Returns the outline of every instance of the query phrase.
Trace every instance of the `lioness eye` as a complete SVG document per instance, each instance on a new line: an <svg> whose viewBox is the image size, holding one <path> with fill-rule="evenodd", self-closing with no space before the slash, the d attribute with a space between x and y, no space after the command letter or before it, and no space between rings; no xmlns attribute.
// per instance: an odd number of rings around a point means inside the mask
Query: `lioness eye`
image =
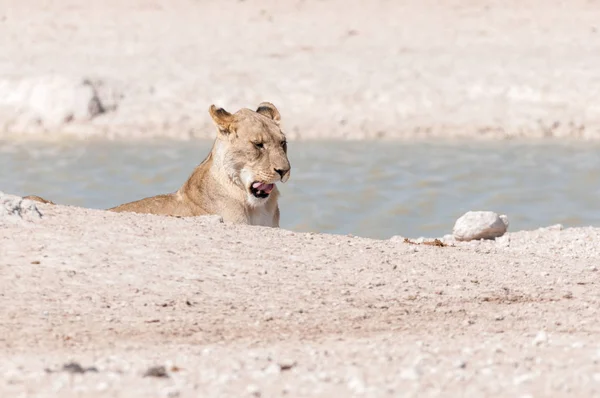
<svg viewBox="0 0 600 398"><path fill-rule="evenodd" d="M263 149L264 148L264 144L262 143L254 143L255 147L259 149Z"/></svg>
<svg viewBox="0 0 600 398"><path fill-rule="evenodd" d="M287 141L282 141L281 144L281 146L284 150L287 149Z"/></svg>

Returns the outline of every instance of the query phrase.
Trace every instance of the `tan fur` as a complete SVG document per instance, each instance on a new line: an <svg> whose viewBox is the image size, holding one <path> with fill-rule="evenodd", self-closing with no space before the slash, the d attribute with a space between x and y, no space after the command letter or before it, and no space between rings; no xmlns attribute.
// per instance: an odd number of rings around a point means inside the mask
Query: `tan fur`
<svg viewBox="0 0 600 398"><path fill-rule="evenodd" d="M50 204L55 205L55 203L51 201L45 199L41 197L34 195L30 195L25 197L22 199L26 199L30 200L35 201L46 204Z"/></svg>
<svg viewBox="0 0 600 398"><path fill-rule="evenodd" d="M209 112L219 132L207 157L195 170L179 190L173 193L151 197L118 206L107 210L117 212L131 212L184 217L214 214L221 215L225 221L255 225L278 227L280 215L278 204L279 192L275 186L267 198L259 199L251 195L250 188L253 182L267 183L286 182L290 175L290 165L287 155L287 145L285 136L279 126L280 114L273 104L263 101L256 110L242 109L233 114L212 105ZM42 198L31 196L32 200L49 202Z"/></svg>

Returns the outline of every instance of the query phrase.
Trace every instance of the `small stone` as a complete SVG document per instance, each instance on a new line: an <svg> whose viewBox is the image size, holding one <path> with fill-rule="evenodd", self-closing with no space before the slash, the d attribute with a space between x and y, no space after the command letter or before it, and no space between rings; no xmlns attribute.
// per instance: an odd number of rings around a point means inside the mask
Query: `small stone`
<svg viewBox="0 0 600 398"><path fill-rule="evenodd" d="M101 382L96 385L96 390L100 392L106 391L109 387L108 383L104 382Z"/></svg>
<svg viewBox="0 0 600 398"><path fill-rule="evenodd" d="M507 231L509 223L507 216L503 215L499 216L497 213L489 211L469 211L459 218L456 222L453 229L453 234L456 240L461 241L467 241L483 239L493 239L502 236Z"/></svg>
<svg viewBox="0 0 600 398"><path fill-rule="evenodd" d="M447 244L452 243L453 243L456 241L455 237L451 234L445 234L441 239L442 242Z"/></svg>
<svg viewBox="0 0 600 398"><path fill-rule="evenodd" d="M317 374L317 376L318 380L321 381L326 382L330 382L331 380L331 376L326 372L323 371Z"/></svg>
<svg viewBox="0 0 600 398"><path fill-rule="evenodd" d="M247 393L255 397L260 397L261 395L261 393L259 387L253 384L249 384L246 389Z"/></svg>
<svg viewBox="0 0 600 398"><path fill-rule="evenodd" d="M404 242L406 238L402 236L398 235L393 235L389 240L392 242Z"/></svg>
<svg viewBox="0 0 600 398"><path fill-rule="evenodd" d="M294 367L296 366L296 361L293 360L288 358L288 359L279 360L278 365L281 371L286 371L290 370Z"/></svg>
<svg viewBox="0 0 600 398"><path fill-rule="evenodd" d="M543 343L547 342L548 338L547 333L544 331L539 331L533 340L532 343L534 346L538 346L542 344Z"/></svg>
<svg viewBox="0 0 600 398"><path fill-rule="evenodd" d="M144 373L143 377L151 377L164 378L168 378L169 376L166 370L165 366L154 366L156 367L151 367L147 369L148 370Z"/></svg>
<svg viewBox="0 0 600 398"><path fill-rule="evenodd" d="M525 374L515 377L512 382L516 385L520 385L526 383L530 381L534 378L534 374L530 373Z"/></svg>
<svg viewBox="0 0 600 398"><path fill-rule="evenodd" d="M355 394L364 394L366 387L364 381L359 377L355 376L348 378L347 385L348 389L352 391Z"/></svg>
<svg viewBox="0 0 600 398"><path fill-rule="evenodd" d="M180 396L180 391L174 386L169 386L171 387L167 387L162 390L162 395L168 398L176 398Z"/></svg>
<svg viewBox="0 0 600 398"><path fill-rule="evenodd" d="M277 364L271 363L264 369L264 373L267 374L276 374L280 373L281 369L280 368Z"/></svg>
<svg viewBox="0 0 600 398"><path fill-rule="evenodd" d="M400 378L404 380L416 380L418 379L420 375L418 369L414 367L410 368L408 368L403 370L400 374Z"/></svg>
<svg viewBox="0 0 600 398"><path fill-rule="evenodd" d="M64 364L62 370L73 374L82 374L88 372L98 372L97 368L93 367L83 368L80 364L75 362Z"/></svg>

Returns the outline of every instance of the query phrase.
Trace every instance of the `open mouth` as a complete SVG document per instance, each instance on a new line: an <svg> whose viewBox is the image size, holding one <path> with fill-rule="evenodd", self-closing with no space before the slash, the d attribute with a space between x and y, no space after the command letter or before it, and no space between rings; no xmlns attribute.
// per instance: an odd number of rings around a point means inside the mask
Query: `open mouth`
<svg viewBox="0 0 600 398"><path fill-rule="evenodd" d="M259 182L255 182L251 184L250 190L253 196L257 198L267 198L274 187L274 184L268 184Z"/></svg>

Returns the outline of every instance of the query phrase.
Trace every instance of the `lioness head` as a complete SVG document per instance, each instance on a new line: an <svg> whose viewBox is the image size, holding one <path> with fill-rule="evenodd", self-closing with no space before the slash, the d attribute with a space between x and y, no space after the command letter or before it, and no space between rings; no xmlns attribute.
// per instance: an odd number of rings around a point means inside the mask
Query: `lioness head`
<svg viewBox="0 0 600 398"><path fill-rule="evenodd" d="M255 206L265 203L278 181L285 182L289 179L291 166L287 156L287 143L286 138L280 127L280 113L272 103L262 102L255 111L248 109L242 109L232 114L221 108L211 105L209 112L218 129L218 135L215 144L215 154L220 165L225 171L232 181L246 192L249 204Z"/></svg>

